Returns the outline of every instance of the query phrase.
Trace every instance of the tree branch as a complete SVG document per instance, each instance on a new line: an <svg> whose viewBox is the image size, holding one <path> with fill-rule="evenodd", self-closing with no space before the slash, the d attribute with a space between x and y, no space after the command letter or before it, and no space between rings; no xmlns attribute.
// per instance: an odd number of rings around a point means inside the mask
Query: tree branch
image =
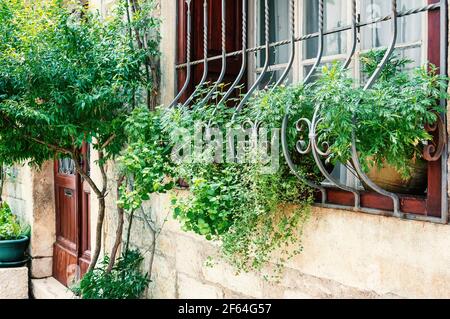
<svg viewBox="0 0 450 319"><path fill-rule="evenodd" d="M101 149L104 149L111 144L112 141L116 138L116 134L114 132L105 142L101 147Z"/></svg>
<svg viewBox="0 0 450 319"><path fill-rule="evenodd" d="M83 179L87 181L90 186L97 196L99 198L104 196L104 195L89 175L85 173L80 163L80 155L79 150L75 149L74 148L72 159L74 160L75 166L77 172Z"/></svg>

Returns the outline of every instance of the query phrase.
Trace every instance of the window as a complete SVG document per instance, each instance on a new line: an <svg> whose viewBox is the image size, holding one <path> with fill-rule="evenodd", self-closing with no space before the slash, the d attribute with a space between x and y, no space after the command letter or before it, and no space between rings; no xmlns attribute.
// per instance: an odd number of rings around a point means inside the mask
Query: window
<svg viewBox="0 0 450 319"><path fill-rule="evenodd" d="M270 19L269 38L271 43L289 39L289 1L278 1L270 0L269 5ZM287 45L286 45L275 48L271 48L270 52L269 61L270 68L263 79L260 84L260 88L263 88L268 85L276 82L276 80L280 78L288 62L290 53ZM255 15L255 19L250 19L256 21L257 29L254 35L256 45L264 45L265 41L264 14L265 10L264 1L258 1L256 10L258 14ZM266 58L264 49L256 53L255 56L254 67L250 67L252 73L249 78L252 82L260 75ZM293 80L291 72L288 78L289 83Z"/></svg>
<svg viewBox="0 0 450 319"><path fill-rule="evenodd" d="M409 58L419 65L427 62L427 29L422 27L427 25L427 12L398 18L399 30L397 44L397 50L401 55ZM350 68L355 78L360 78L358 58L359 54L374 48L387 46L391 37L389 20L373 25L362 27L358 35L359 39L356 53ZM289 0L269 0L270 22L270 43L289 39ZM304 41L297 42L296 67L293 67L288 82L301 81L310 71L314 63L317 53L318 39L314 38ZM324 10L324 30L332 30L350 24L352 16L351 1L347 0L326 0ZM318 32L318 0L305 0L296 2L296 34L304 35ZM324 52L322 60L322 65L337 60L345 61L347 52L351 49L352 41L349 31L330 34L324 36ZM384 0L362 0L357 2L357 11L360 21L371 21L390 14L391 2ZM282 73L289 57L289 49L288 45L271 48L270 69L261 85L263 87L276 81ZM264 0L257 0L255 5L250 0L250 21L254 23L250 37L251 41L250 46L264 45ZM264 51L260 51L254 54L254 61L249 67L249 82L253 81L259 75L265 59ZM427 0L398 0L398 7L400 12L421 7L426 4Z"/></svg>
<svg viewBox="0 0 450 319"><path fill-rule="evenodd" d="M398 34L396 46L397 53L414 61L412 67L423 64L428 61L438 66L441 62L440 35L440 11L435 9L398 18ZM441 196L446 184L442 175L446 168L445 163L441 159L435 162L428 162L427 190L423 196L401 195L400 200L401 211L416 216L436 217L440 218L447 205L445 197ZM391 21L385 21L359 27L356 52L349 68L352 76L363 84L367 80L360 75L359 55L371 49L384 47L389 43L391 36ZM286 80L289 83L297 83L302 81L312 68L317 54L318 42L317 37L302 41L296 41L296 51L294 63ZM268 0L270 16L270 42L288 41L290 37L290 15L289 0ZM319 0L296 0L295 5L295 37L318 32ZM264 45L265 39L264 24L265 0L248 0L248 18L247 47L252 48ZM350 25L352 18L351 0L325 0L324 9L324 30L328 31ZM352 45L351 30L325 35L322 65L337 60L344 61ZM269 69L260 83L260 89L276 82L284 71L289 60L290 52L289 43L278 46L270 46ZM241 48L241 0L228 0L227 14L228 26L233 26L227 32L227 52L237 53ZM391 1L385 0L358 0L356 9L359 23L365 23L390 15ZM200 76L202 53L200 45L202 29L201 6L204 0L193 0L193 29L198 39L194 35L193 57L198 63L193 66L194 80L186 95L191 93ZM367 191L361 194L361 206L368 211L393 211L393 201L377 193ZM253 50L248 55L247 78L242 80L250 87L260 75L266 58L264 50ZM178 64L186 63L186 11L183 0L178 0L178 8L184 8L178 15ZM332 205L352 207L354 202L353 194L337 189L328 189L327 194L327 202ZM335 168L333 175L346 185L363 188L355 174L341 166ZM439 3L439 0L397 0L397 11L402 12L423 7L429 4ZM229 80L225 83L231 83L240 67L240 54L233 54L227 61ZM181 88L185 80L186 70L178 66L178 87ZM220 42L220 32L209 32L210 41ZM207 0L211 8L219 2ZM214 17L210 15L210 21L220 19L220 14ZM220 12L220 5L214 9L209 12ZM210 62L210 66L221 61L217 59ZM219 55L216 49L213 55Z"/></svg>

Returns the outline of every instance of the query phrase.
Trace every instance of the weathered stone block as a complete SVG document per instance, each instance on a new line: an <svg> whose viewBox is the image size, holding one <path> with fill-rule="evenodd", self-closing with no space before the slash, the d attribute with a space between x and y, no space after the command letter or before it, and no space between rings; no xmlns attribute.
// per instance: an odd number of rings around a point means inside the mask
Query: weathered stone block
<svg viewBox="0 0 450 319"><path fill-rule="evenodd" d="M205 279L210 282L222 285L225 287L238 293L257 298L263 298L263 279L255 274L251 273L242 273L237 276L234 270L230 265L223 262L220 262L212 267L206 266L203 267L203 274Z"/></svg>
<svg viewBox="0 0 450 319"><path fill-rule="evenodd" d="M51 257L46 257L42 258L34 258L31 263L31 277L37 279L51 277L52 275L52 266L53 258Z"/></svg>
<svg viewBox="0 0 450 319"><path fill-rule="evenodd" d="M289 289L284 292L283 299L313 299L313 297L301 291L297 290L289 290Z"/></svg>
<svg viewBox="0 0 450 319"><path fill-rule="evenodd" d="M20 268L4 268L0 269L0 299L28 299L28 267L22 267Z"/></svg>
<svg viewBox="0 0 450 319"><path fill-rule="evenodd" d="M203 247L201 241L195 240L188 236L180 235L176 235L176 267L177 271L193 276L200 277L202 273L202 268L207 256L205 256Z"/></svg>
<svg viewBox="0 0 450 319"><path fill-rule="evenodd" d="M67 288L60 283L53 277L42 279L34 279L31 281L32 293L34 299L74 299L76 298L72 292Z"/></svg>
<svg viewBox="0 0 450 319"><path fill-rule="evenodd" d="M175 262L170 258L158 255L155 255L154 261L152 269L152 275L151 279L152 281L149 286L148 296L152 299L173 299L177 298L176 285L176 277ZM144 262L145 264L145 270L148 271L149 269L149 262L147 257Z"/></svg>
<svg viewBox="0 0 450 319"><path fill-rule="evenodd" d="M164 231L158 236L157 241L157 251L167 256L174 257L175 257L176 253L176 240L175 242L176 235L173 233L169 231Z"/></svg>
<svg viewBox="0 0 450 319"><path fill-rule="evenodd" d="M54 187L53 161L46 161L40 170L31 170L32 185L28 188L33 190L32 197L30 195L29 202L30 210L29 214L32 214L31 220L32 228L32 233L30 246L30 250L32 257L49 257L53 255L53 245L55 241L55 210Z"/></svg>
<svg viewBox="0 0 450 319"><path fill-rule="evenodd" d="M213 286L205 284L197 280L183 274L178 274L178 284L179 298L184 299L223 299L223 291L218 287Z"/></svg>

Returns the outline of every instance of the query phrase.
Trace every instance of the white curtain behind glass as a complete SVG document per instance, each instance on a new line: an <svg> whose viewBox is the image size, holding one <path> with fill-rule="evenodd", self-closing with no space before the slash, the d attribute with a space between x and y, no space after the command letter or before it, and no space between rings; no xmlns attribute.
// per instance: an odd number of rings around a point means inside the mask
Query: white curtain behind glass
<svg viewBox="0 0 450 319"><path fill-rule="evenodd" d="M414 44L422 40L422 27L423 13L404 17L398 18L398 33L397 44L400 45ZM377 47L384 47L388 45L391 39L391 21L386 21L381 23L363 28L361 37L362 45L362 50L368 50ZM391 1L379 0L361 0L361 21L368 21L389 15L391 11ZM410 66L416 66L421 64L422 60L422 48L417 45L398 50L400 54L413 60L415 62ZM399 0L397 5L400 12L420 7L426 4L426 0Z"/></svg>
<svg viewBox="0 0 450 319"><path fill-rule="evenodd" d="M270 43L289 39L289 0L269 0L270 20ZM269 60L270 65L282 64L288 62L289 54L289 50L287 46L276 47L271 49ZM265 41L265 25L264 20L265 4L264 0L260 0L258 20L259 32L258 36L260 45L264 45ZM259 66L262 67L265 61L265 52L261 51L259 62Z"/></svg>
<svg viewBox="0 0 450 319"><path fill-rule="evenodd" d="M270 24L269 22L270 43L286 40L290 38L289 29L289 16L289 0L269 0ZM283 46L273 47L270 49L269 64L272 70L266 73L260 85L260 89L277 81L283 72L283 65L288 62L290 53L288 44ZM265 0L259 0L259 14L257 15L258 37L257 43L260 45L265 45L265 24L264 20L265 14ZM260 68L264 65L265 59L265 53L263 49L257 54L258 67ZM292 78L292 74L290 74L288 78L288 82L291 82Z"/></svg>
<svg viewBox="0 0 450 319"><path fill-rule="evenodd" d="M328 30L343 26L348 24L348 18L349 0L326 0L324 4L324 30ZM324 56L331 55L344 54L346 51L347 32L340 32L337 33L324 36ZM319 6L317 0L304 0L304 34L310 34L318 31L318 18ZM315 58L317 51L318 40L315 38L306 41L304 53L304 59L308 59Z"/></svg>

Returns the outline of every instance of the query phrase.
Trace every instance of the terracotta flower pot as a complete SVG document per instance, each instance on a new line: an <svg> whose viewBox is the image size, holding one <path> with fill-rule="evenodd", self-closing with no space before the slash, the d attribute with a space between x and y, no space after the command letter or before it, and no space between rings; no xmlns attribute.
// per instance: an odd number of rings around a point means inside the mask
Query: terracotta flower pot
<svg viewBox="0 0 450 319"><path fill-rule="evenodd" d="M427 163L423 160L412 160L409 165L412 173L409 179L403 179L396 169L385 163L382 168L374 167L371 168L367 175L374 183L386 190L394 193L422 195L425 192L427 184Z"/></svg>

